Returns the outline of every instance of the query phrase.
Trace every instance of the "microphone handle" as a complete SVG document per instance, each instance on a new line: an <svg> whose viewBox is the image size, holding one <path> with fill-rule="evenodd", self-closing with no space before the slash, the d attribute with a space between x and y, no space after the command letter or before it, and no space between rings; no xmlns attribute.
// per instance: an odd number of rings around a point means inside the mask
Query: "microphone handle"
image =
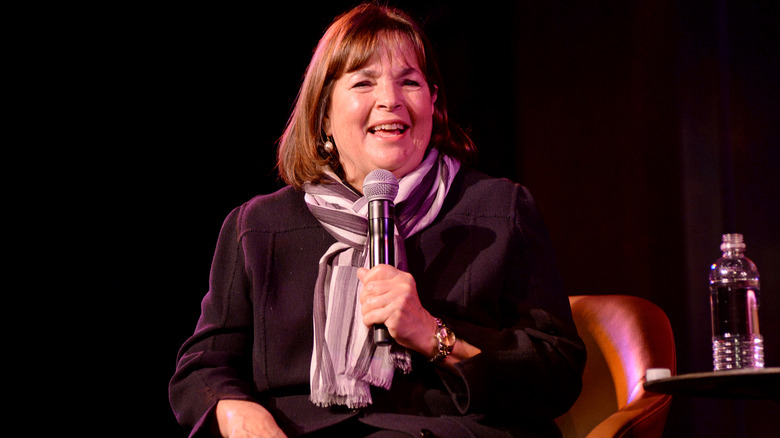
<svg viewBox="0 0 780 438"><path fill-rule="evenodd" d="M385 264L394 265L394 233L393 212L394 206L390 201L384 200L370 201L369 210L369 234L370 268L379 264ZM375 345L389 345L392 339L387 328L384 324L375 324L373 328L374 339Z"/></svg>

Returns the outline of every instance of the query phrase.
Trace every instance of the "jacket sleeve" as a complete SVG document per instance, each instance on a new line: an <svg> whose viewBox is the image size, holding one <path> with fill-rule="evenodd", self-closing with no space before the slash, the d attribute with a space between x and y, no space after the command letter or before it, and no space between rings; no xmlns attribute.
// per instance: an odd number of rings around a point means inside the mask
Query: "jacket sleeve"
<svg viewBox="0 0 780 438"><path fill-rule="evenodd" d="M587 352L575 328L567 295L563 291L547 230L529 192L522 186L516 185L515 228L506 259L505 278L499 297L501 316L497 327L484 327L457 319L446 321L459 337L480 348L481 353L456 365L457 374L438 370L458 409L464 414L471 412L502 416L516 421L520 418L552 419L566 412L575 401L581 390L581 378Z"/></svg>
<svg viewBox="0 0 780 438"><path fill-rule="evenodd" d="M238 220L240 209L236 209L226 219L221 230L210 273L209 290L202 302L201 314L194 333L183 345L178 354L176 370L169 384L169 399L178 421L183 425L195 429L192 436L198 436L201 431L207 433L212 426L213 411L218 399L252 399L251 376L252 316L248 283L239 239Z"/></svg>

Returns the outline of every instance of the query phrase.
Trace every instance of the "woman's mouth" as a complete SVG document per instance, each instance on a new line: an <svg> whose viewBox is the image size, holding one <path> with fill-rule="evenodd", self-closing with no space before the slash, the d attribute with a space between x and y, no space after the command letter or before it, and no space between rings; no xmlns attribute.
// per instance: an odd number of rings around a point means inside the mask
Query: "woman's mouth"
<svg viewBox="0 0 780 438"><path fill-rule="evenodd" d="M389 123L387 124L383 124L377 125L368 129L369 133L382 137L388 137L397 136L403 134L409 127L401 123Z"/></svg>

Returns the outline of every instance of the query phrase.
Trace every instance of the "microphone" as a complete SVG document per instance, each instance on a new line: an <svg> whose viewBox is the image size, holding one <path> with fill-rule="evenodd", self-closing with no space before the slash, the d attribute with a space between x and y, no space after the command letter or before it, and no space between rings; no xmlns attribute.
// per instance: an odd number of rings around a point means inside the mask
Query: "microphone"
<svg viewBox="0 0 780 438"><path fill-rule="evenodd" d="M370 267L380 264L395 265L394 245L394 201L398 191L398 181L392 173L383 169L377 169L370 172L366 177L363 184L363 191L368 201L368 240L370 256ZM383 324L375 324L374 329L374 342L378 345L390 345L391 339L387 327Z"/></svg>

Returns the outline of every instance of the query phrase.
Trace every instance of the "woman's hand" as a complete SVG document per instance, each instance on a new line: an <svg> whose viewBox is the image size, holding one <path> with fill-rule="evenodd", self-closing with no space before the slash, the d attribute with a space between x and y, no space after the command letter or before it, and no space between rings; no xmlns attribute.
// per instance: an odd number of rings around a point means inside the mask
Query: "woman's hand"
<svg viewBox="0 0 780 438"><path fill-rule="evenodd" d="M412 349L431 358L436 350L436 342L433 335L437 328L436 319L421 305L418 295L414 278L408 273L386 264L380 264L370 269L360 268L357 274L358 278L364 285L360 298L362 307L363 323L370 327L375 324L386 324L389 333L399 345Z"/></svg>
<svg viewBox="0 0 780 438"><path fill-rule="evenodd" d="M217 403L216 410L216 416L220 434L226 438L285 438L286 436L277 425L273 417L265 408L258 404L253 402L240 400L221 400Z"/></svg>

